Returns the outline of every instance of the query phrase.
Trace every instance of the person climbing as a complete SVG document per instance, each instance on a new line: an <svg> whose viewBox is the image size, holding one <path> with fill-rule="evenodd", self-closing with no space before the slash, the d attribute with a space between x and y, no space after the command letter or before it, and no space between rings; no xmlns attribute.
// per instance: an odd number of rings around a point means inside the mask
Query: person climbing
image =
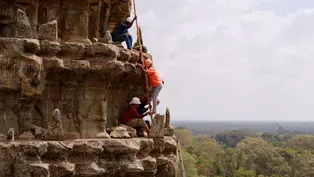
<svg viewBox="0 0 314 177"><path fill-rule="evenodd" d="M160 92L163 86L163 81L153 65L152 60L151 60L147 58L146 59L144 62L144 64L146 68L145 70L144 67L142 65L138 64L146 74L147 74L150 86L152 87L150 91L150 94L152 98L153 106L152 110L152 114L155 114L157 111L157 99Z"/></svg>
<svg viewBox="0 0 314 177"><path fill-rule="evenodd" d="M141 104L138 106L137 111L139 114L143 114L147 112L149 108L148 109L149 104L148 106L149 101L147 95L145 94L140 100ZM147 120L145 120L146 125L150 128L151 126L149 121ZM157 98L157 106L160 102Z"/></svg>
<svg viewBox="0 0 314 177"><path fill-rule="evenodd" d="M112 40L115 42L119 42L121 43L125 41L128 49L132 49L133 39L131 35L130 33L129 35L128 29L131 28L134 22L137 18L137 16L136 15L133 19L133 20L129 17L114 30L112 34Z"/></svg>
<svg viewBox="0 0 314 177"><path fill-rule="evenodd" d="M147 107L149 103L147 102L149 101L146 94L140 99L141 104L138 106L137 111L139 114L143 114L147 112L148 111L148 107ZM157 106L160 102L157 98Z"/></svg>
<svg viewBox="0 0 314 177"><path fill-rule="evenodd" d="M139 98L135 97L133 97L129 104L129 106L126 111L125 111L123 115L123 119L122 122L126 125L130 126L131 127L143 127L149 136L150 131L149 128L145 122L143 118L148 115L148 113L144 113L140 114L138 113L137 109L141 103Z"/></svg>

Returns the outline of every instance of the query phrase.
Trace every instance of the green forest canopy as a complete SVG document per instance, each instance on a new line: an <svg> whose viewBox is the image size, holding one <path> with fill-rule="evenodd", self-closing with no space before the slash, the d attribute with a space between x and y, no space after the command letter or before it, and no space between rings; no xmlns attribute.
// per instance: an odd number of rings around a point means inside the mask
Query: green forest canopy
<svg viewBox="0 0 314 177"><path fill-rule="evenodd" d="M314 136L310 135L294 135L288 132L255 134L248 130L242 130L223 132L215 135L193 134L190 130L183 128L176 128L176 135L180 142L182 149L182 154L187 177L314 177Z"/></svg>

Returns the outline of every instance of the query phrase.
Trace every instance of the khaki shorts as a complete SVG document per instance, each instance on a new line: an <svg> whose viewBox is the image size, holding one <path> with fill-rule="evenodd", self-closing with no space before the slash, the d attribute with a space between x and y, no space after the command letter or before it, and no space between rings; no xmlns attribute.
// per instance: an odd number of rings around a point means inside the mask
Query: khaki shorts
<svg viewBox="0 0 314 177"><path fill-rule="evenodd" d="M135 119L134 119L127 123L128 126L133 127L145 127L146 125L144 120L142 119L137 118Z"/></svg>

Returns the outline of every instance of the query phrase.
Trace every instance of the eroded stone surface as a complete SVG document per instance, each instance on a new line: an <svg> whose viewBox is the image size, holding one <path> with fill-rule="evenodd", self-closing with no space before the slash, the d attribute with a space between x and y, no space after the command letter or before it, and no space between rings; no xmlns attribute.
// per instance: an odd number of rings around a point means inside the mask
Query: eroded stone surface
<svg viewBox="0 0 314 177"><path fill-rule="evenodd" d="M52 141L42 142L34 141L6 142L8 143L0 142L0 168L1 166L0 176L9 176L13 175L31 177L36 176L43 177L58 177L62 176L75 177L79 176L82 177L99 176L106 177L119 176L123 177L132 176L144 176L151 177L164 175L164 177L175 177L176 173L176 156L172 154L168 156L159 156L155 157L150 155L154 148L154 144L152 139L109 139L105 140L97 139L85 139L70 141Z"/></svg>
<svg viewBox="0 0 314 177"><path fill-rule="evenodd" d="M59 109L55 109L52 113L52 117L51 122L49 126L48 132L48 136L47 139L50 140L62 140L64 139L64 135L62 123L61 118L61 114Z"/></svg>
<svg viewBox="0 0 314 177"><path fill-rule="evenodd" d="M130 137L135 138L133 137L137 137L137 133L135 129L132 127L122 124L120 124L120 127L125 127L126 128L126 132L128 133Z"/></svg>
<svg viewBox="0 0 314 177"><path fill-rule="evenodd" d="M174 134L174 128L170 125L168 125L168 126L164 128L164 136L173 136Z"/></svg>
<svg viewBox="0 0 314 177"><path fill-rule="evenodd" d="M32 31L30 23L26 13L22 10L21 9L17 9L16 14L16 26L15 37L22 38L32 38Z"/></svg>
<svg viewBox="0 0 314 177"><path fill-rule="evenodd" d="M156 114L153 118L151 126L151 130L149 136L153 138L160 138L164 137L164 125L165 127L164 120L164 116L159 114Z"/></svg>
<svg viewBox="0 0 314 177"><path fill-rule="evenodd" d="M127 131L127 128L125 127L120 126L116 127L113 127L111 130L110 136L113 138L131 138L131 137Z"/></svg>
<svg viewBox="0 0 314 177"><path fill-rule="evenodd" d="M120 44L111 44L110 33L116 26L130 16L131 8L131 0L120 1L116 0L109 1L91 0L69 0L62 2L53 0L43 1L25 0L13 1L5 0L0 2L1 19L0 26L0 115L6 121L0 122L1 127L0 132L5 135L9 128L14 128L15 133L8 133L8 141L3 139L0 143L0 176L31 177L53 177L140 176L174 176L176 150L174 141L170 139L164 139L160 133L152 133L159 139L111 139L105 130L118 125L118 118L122 115L125 108L125 102L135 96L139 97L144 94L145 82L142 71L135 67L139 59L139 52L135 50L127 50ZM136 132L131 127L115 128L114 137L135 137ZM162 123L157 123L157 129L153 128L153 132L161 130ZM64 138L68 141L41 141L46 139L59 140ZM51 114L55 109L59 109L58 116ZM161 160L161 156L168 159L167 163ZM92 139L72 140L79 138L96 138ZM103 39L99 40L101 30ZM90 38L96 43L91 43Z"/></svg>
<svg viewBox="0 0 314 177"><path fill-rule="evenodd" d="M55 20L52 21L47 23L40 26L39 26L38 30L38 34L40 39L55 41L57 40L58 36L58 30L57 21Z"/></svg>

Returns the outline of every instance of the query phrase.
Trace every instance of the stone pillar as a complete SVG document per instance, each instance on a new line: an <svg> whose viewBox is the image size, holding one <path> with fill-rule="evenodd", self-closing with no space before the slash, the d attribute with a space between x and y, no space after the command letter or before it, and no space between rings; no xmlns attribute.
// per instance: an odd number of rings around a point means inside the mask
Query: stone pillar
<svg viewBox="0 0 314 177"><path fill-rule="evenodd" d="M38 0L34 1L26 10L26 13L29 19L33 35L33 37L37 38L37 33L38 17Z"/></svg>
<svg viewBox="0 0 314 177"><path fill-rule="evenodd" d="M46 22L49 22L54 20L58 20L59 8L60 8L59 5L59 0L49 0L51 1L49 5L46 10Z"/></svg>
<svg viewBox="0 0 314 177"><path fill-rule="evenodd" d="M102 3L102 1L98 0L91 0L90 6L89 8L90 12L89 23L89 39L92 40L94 39L92 38L99 38L100 36L100 14Z"/></svg>
<svg viewBox="0 0 314 177"><path fill-rule="evenodd" d="M0 37L10 37L14 36L13 27L14 19L16 11L16 10L13 9L13 7L12 3L9 2L9 0L4 0L0 1Z"/></svg>
<svg viewBox="0 0 314 177"><path fill-rule="evenodd" d="M119 97L121 93L121 90L117 90L115 96L114 94L113 103L113 120L114 118L113 122L114 126L118 126L119 124Z"/></svg>
<svg viewBox="0 0 314 177"><path fill-rule="evenodd" d="M150 133L149 137L152 138L163 138L164 136L164 125L165 127L164 120L164 116L159 114L155 114L155 116L153 118L151 125Z"/></svg>
<svg viewBox="0 0 314 177"><path fill-rule="evenodd" d="M25 132L26 132L30 131L32 124L32 111L35 105L35 100L33 99L21 99L18 106L19 106L18 110L19 114L18 113L19 119L19 127L20 133Z"/></svg>
<svg viewBox="0 0 314 177"><path fill-rule="evenodd" d="M77 115L81 121L82 131L83 138L110 138L106 132L107 116L107 94L105 90L102 85L97 85L97 81L92 83L93 80L88 80L94 78L93 75L91 78L87 78L88 81L85 82L85 87L83 93L77 95L78 107L77 111Z"/></svg>
<svg viewBox="0 0 314 177"><path fill-rule="evenodd" d="M130 16L130 14L132 6L132 1L130 0L113 0L112 2L110 14L109 19L109 27L108 27L111 32L112 32L115 27L121 23L128 17Z"/></svg>
<svg viewBox="0 0 314 177"><path fill-rule="evenodd" d="M82 0L78 1L76 0L67 0L64 4L61 11L61 19L59 27L60 34L60 38L65 41L70 42L78 42L87 44L91 44L91 42L88 38L88 34L89 14L89 0Z"/></svg>
<svg viewBox="0 0 314 177"><path fill-rule="evenodd" d="M100 36L103 37L105 36L105 33L108 29L108 18L105 16L110 13L109 4L105 2L106 3L102 3L102 4L100 12L99 24L100 26L99 25Z"/></svg>
<svg viewBox="0 0 314 177"><path fill-rule="evenodd" d="M54 20L58 20L59 12L60 9L59 0L40 0L39 6L38 9L38 14L41 14L38 17L38 25L41 25Z"/></svg>

